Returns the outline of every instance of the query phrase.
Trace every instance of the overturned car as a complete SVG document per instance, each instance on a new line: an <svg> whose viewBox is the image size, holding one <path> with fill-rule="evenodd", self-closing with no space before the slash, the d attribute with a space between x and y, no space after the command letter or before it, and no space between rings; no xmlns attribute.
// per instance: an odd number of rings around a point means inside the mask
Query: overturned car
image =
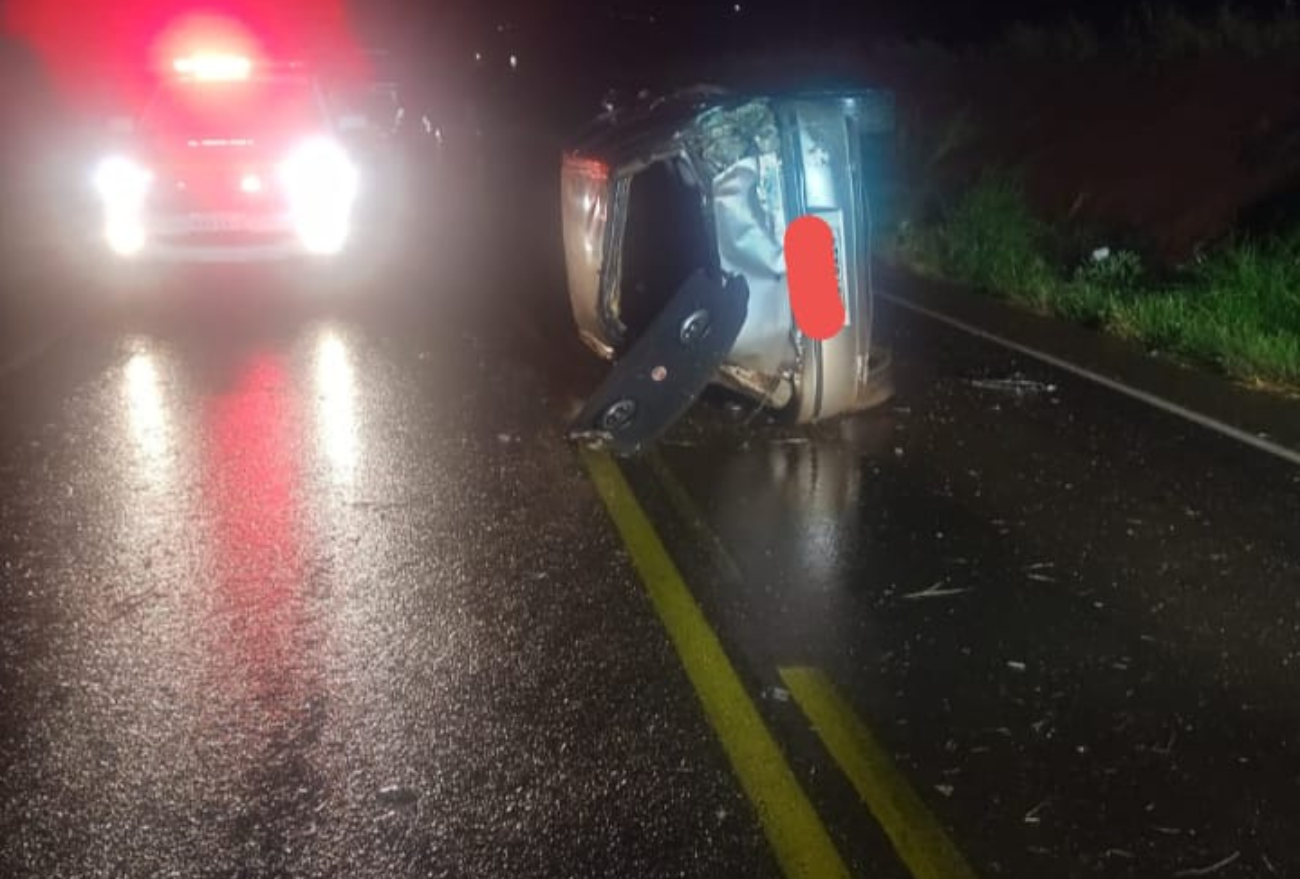
<svg viewBox="0 0 1300 879"><path fill-rule="evenodd" d="M894 123L893 99L887 92L863 91L787 96L741 96L711 89L684 92L599 118L564 157L561 178L564 247L573 314L582 340L600 356L617 361L610 375L582 409L573 426L574 435L598 439L617 452L634 452L663 433L711 383L731 388L795 423L808 423L860 411L890 396L887 360L872 346L872 228L885 222ZM846 326L822 342L801 332L791 307L783 243L786 227L808 214L824 221L833 233L836 267Z"/></svg>

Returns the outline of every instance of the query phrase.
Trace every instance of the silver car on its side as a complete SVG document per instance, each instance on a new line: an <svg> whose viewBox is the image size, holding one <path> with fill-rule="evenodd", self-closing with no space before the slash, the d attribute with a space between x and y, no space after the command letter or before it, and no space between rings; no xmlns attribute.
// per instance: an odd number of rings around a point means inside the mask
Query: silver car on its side
<svg viewBox="0 0 1300 879"><path fill-rule="evenodd" d="M598 354L618 364L572 425L575 433L600 438L617 451L633 452L665 431L711 383L722 384L780 412L795 423L809 423L862 410L889 397L888 371L872 343L872 228L885 216L894 119L893 96L884 92L865 91L786 96L742 96L704 88L663 98L626 113L607 112L564 157L561 176L563 236L572 310L582 340ZM796 325L790 304L783 244L786 226L805 214L822 219L834 233L839 284L847 318L845 328L824 342L808 337Z"/></svg>

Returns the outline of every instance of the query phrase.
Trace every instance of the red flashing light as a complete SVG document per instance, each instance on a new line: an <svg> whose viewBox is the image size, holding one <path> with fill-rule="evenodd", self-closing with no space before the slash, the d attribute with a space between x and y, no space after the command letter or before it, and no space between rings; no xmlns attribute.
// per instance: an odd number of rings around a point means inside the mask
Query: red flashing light
<svg viewBox="0 0 1300 879"><path fill-rule="evenodd" d="M201 54L176 59L173 63L173 70L178 74L200 81L234 81L247 80L252 72L252 61L247 57L235 55Z"/></svg>

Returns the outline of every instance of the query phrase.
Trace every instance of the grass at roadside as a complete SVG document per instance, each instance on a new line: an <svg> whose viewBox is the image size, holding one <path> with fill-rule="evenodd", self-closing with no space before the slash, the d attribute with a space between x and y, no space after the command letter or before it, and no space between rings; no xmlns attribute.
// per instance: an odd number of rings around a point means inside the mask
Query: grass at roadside
<svg viewBox="0 0 1300 879"><path fill-rule="evenodd" d="M954 62L960 59L1034 60L1061 63L1125 60L1158 63L1179 59L1202 59L1216 56L1255 59L1292 56L1300 45L1300 7L1292 0L1282 0L1270 10L1226 1L1210 12L1193 13L1167 0L1149 0L1134 4L1119 17L1109 13L1095 13L1052 22L1024 20L1014 22L998 35L971 45L940 44L931 40L887 40L874 44L875 53L936 63Z"/></svg>
<svg viewBox="0 0 1300 879"><path fill-rule="evenodd" d="M1019 23L1009 28L997 50L1011 56L1079 61L1120 54L1130 58L1143 58L1155 61L1223 54L1254 58L1293 52L1300 44L1300 11L1288 0L1269 12L1255 12L1227 1L1209 15L1192 15L1172 3L1137 3L1106 33L1074 17L1061 24L1042 26Z"/></svg>
<svg viewBox="0 0 1300 879"><path fill-rule="evenodd" d="M1215 366L1232 377L1251 383L1300 392L1300 231L1261 242L1243 240L1228 243L1170 274L1159 276L1148 271L1137 252L1100 246L1084 247L1069 241L1069 232L1046 224L1033 214L1015 177L989 172L931 224L904 229L897 247L896 258L917 271L968 285L1032 308L1085 324L1187 360Z"/></svg>

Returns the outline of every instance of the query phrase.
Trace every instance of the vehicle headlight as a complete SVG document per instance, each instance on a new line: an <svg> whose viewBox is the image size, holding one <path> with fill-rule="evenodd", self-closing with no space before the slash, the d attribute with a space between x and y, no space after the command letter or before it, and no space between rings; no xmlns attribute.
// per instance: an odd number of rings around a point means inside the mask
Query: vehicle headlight
<svg viewBox="0 0 1300 879"><path fill-rule="evenodd" d="M144 203L153 181L153 173L138 162L123 156L110 156L99 163L93 174L93 186L103 201L105 216L104 235L109 248L120 256L133 256L144 247L146 238L142 217Z"/></svg>
<svg viewBox="0 0 1300 879"><path fill-rule="evenodd" d="M335 253L341 250L349 233L351 210L359 188L357 171L343 148L332 140L320 138L308 141L299 146L281 166L280 173L299 238L307 249L315 253Z"/></svg>
<svg viewBox="0 0 1300 879"><path fill-rule="evenodd" d="M141 207L153 180L153 173L134 160L123 156L111 156L101 161L94 171L93 185L111 212L135 212Z"/></svg>

